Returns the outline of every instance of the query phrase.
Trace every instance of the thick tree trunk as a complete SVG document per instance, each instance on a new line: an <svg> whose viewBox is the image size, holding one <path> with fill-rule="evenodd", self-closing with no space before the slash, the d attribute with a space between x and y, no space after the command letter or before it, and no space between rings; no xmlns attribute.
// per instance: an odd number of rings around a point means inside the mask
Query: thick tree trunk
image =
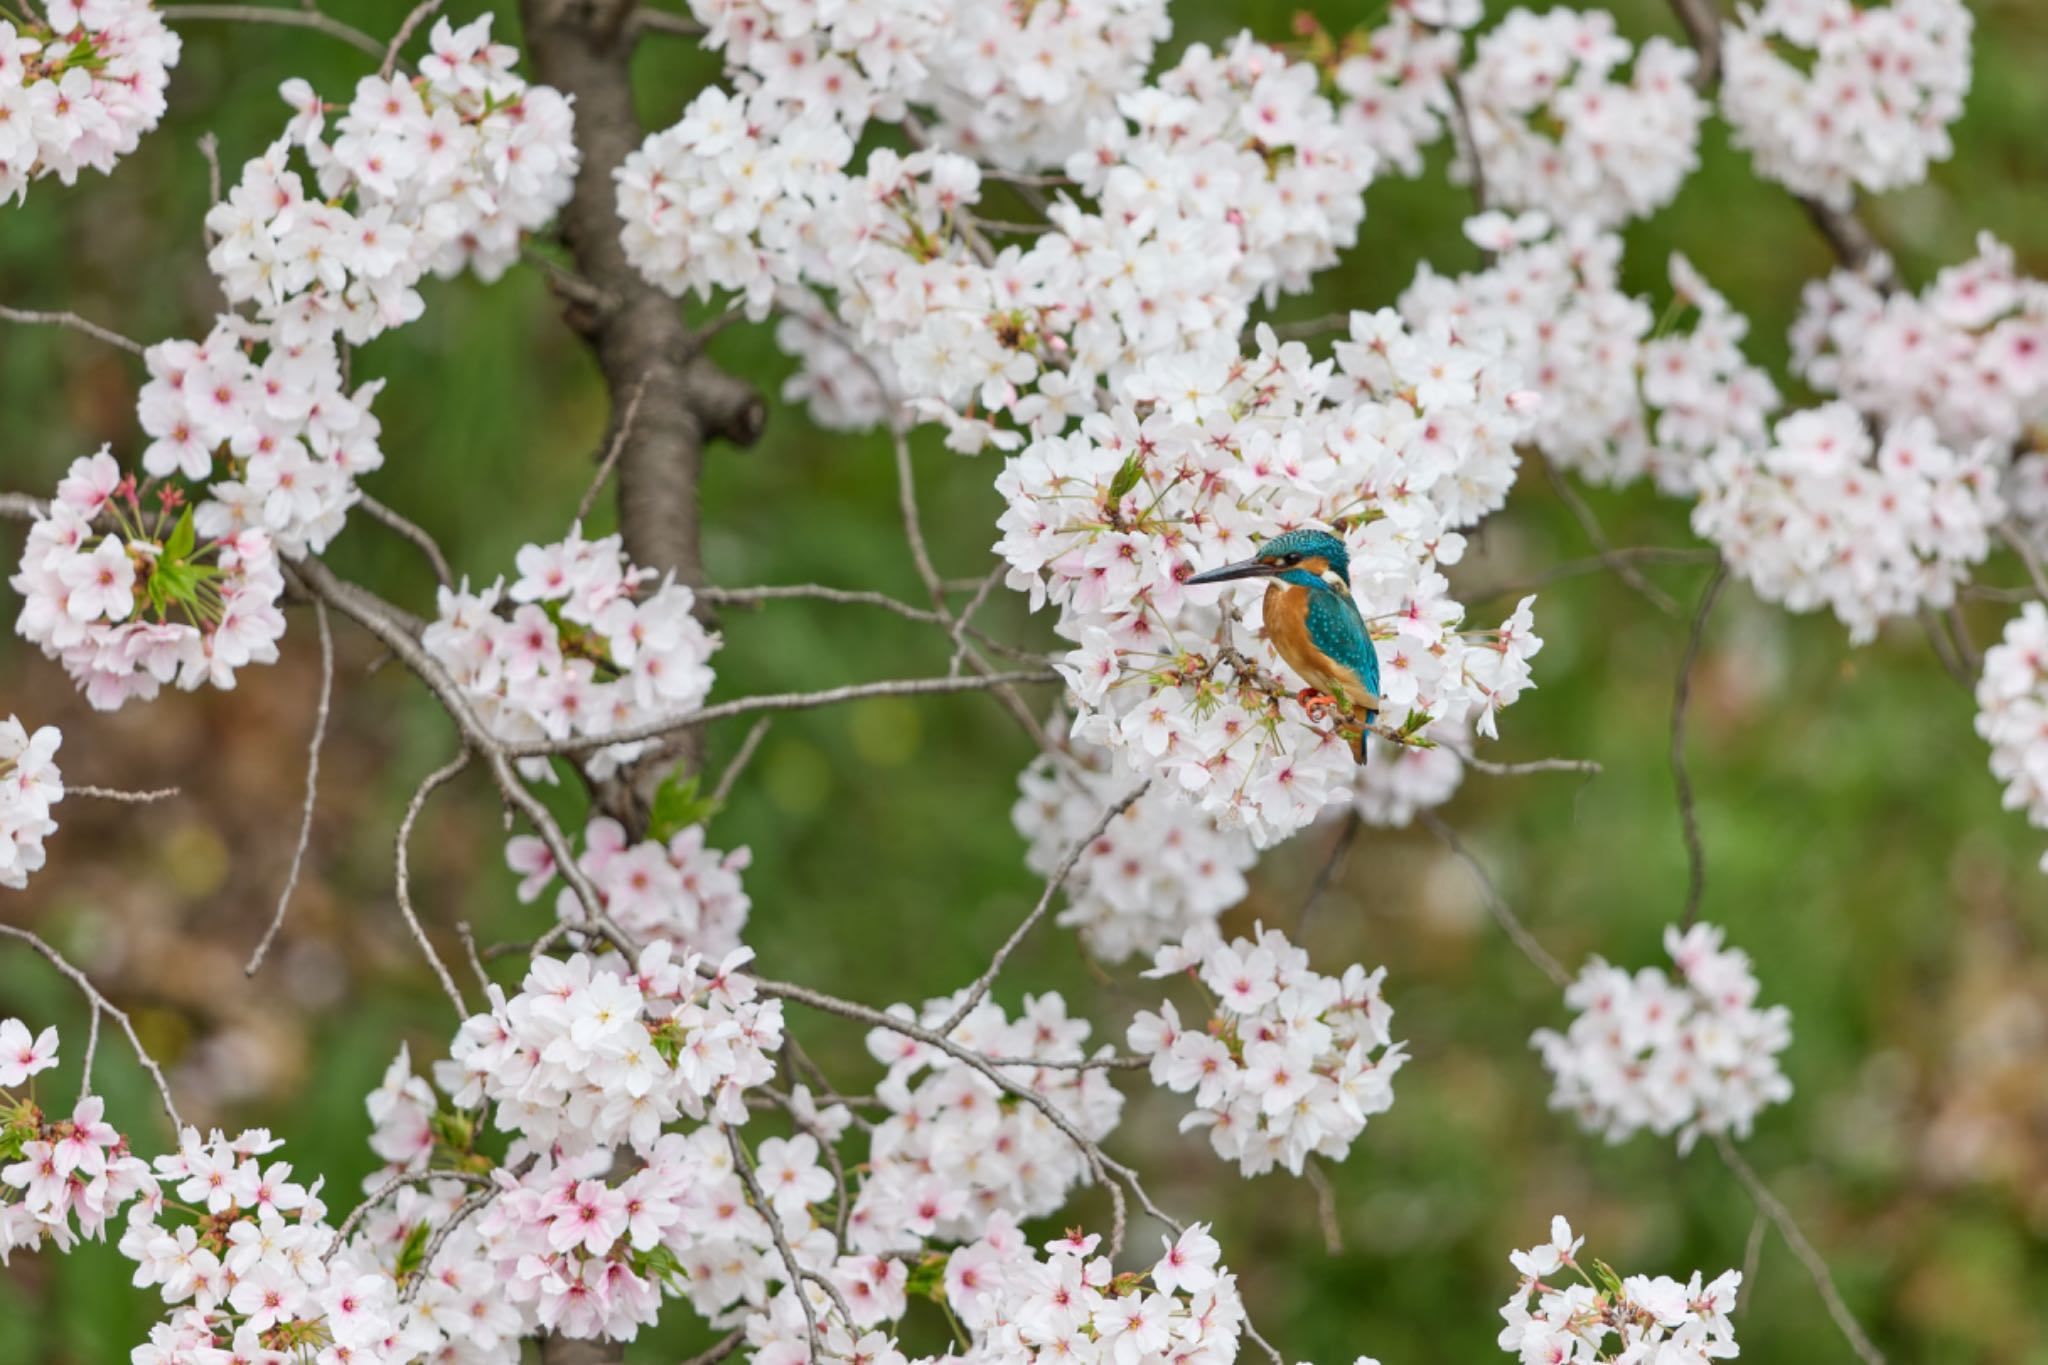
<svg viewBox="0 0 2048 1365"><path fill-rule="evenodd" d="M562 231L589 290L568 301L566 315L595 351L610 397L611 417L604 448L623 438L617 465L617 493L626 554L635 564L659 570L695 587L704 581L698 484L704 447L719 437L747 446L758 438L766 417L765 402L752 386L721 371L701 355L701 338L690 331L676 302L644 281L624 257L612 173L645 137L633 105L630 71L634 39L631 0L520 0L528 47L538 78L574 99L575 134L582 159L571 200L562 214ZM664 767L678 757L697 766L698 730L681 749L661 752L599 790L599 802L635 834L644 833L653 793ZM545 1365L616 1365L625 1358L623 1345L546 1336L540 1347Z"/></svg>
<svg viewBox="0 0 2048 1365"><path fill-rule="evenodd" d="M575 137L582 158L572 197L562 216L562 231L590 293L569 301L566 314L593 347L610 394L612 414L607 449L633 408L616 469L620 522L629 559L694 586L703 583L698 485L704 447L718 437L746 446L759 438L767 410L754 386L723 372L700 354L702 340L688 327L676 302L643 280L625 259L612 174L645 137L633 105L630 72L635 37L628 0L521 0L528 47L538 78L574 99ZM635 831L642 829L662 768L677 757L695 762L698 731L692 731L682 750L661 752L600 792L607 810Z"/></svg>

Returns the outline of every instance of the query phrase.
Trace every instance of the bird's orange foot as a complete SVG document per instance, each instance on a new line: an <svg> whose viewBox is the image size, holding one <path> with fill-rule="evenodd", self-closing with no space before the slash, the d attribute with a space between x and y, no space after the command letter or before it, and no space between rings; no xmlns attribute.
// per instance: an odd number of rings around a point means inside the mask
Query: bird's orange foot
<svg viewBox="0 0 2048 1365"><path fill-rule="evenodd" d="M1311 721L1320 721L1328 715L1341 709L1336 698L1313 688L1303 688L1297 696L1297 701L1304 709Z"/></svg>

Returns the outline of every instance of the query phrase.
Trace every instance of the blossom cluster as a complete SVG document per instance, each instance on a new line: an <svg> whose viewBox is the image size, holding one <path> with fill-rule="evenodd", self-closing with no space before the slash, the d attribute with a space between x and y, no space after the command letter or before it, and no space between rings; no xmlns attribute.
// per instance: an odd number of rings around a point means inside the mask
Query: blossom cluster
<svg viewBox="0 0 2048 1365"><path fill-rule="evenodd" d="M1551 1108L1576 1112L1583 1126L1617 1143L1646 1128L1662 1137L1676 1132L1683 1151L1702 1134L1747 1136L1758 1113L1791 1095L1791 1084L1779 1068L1778 1056L1790 1043L1790 1014L1783 1006L1757 1007L1759 985L1746 952L1723 946L1724 930L1700 923L1685 931L1667 927L1664 942L1677 976L1647 966L1632 974L1595 957L1566 989L1565 1000L1578 1013L1564 1033L1541 1029L1531 1039L1554 1078Z"/></svg>
<svg viewBox="0 0 2048 1365"><path fill-rule="evenodd" d="M1039 439L1010 461L996 482L1006 502L997 550L1010 564L1009 584L1059 608L1058 631L1075 646L1060 665L1081 708L1075 735L1119 753L1140 776L1167 778L1210 814L1243 823L1261 845L1287 835L1348 794L1355 762L1333 725L1310 718L1270 644L1245 622L1259 600L1224 586L1185 587L1193 572L1249 555L1263 536L1316 522L1339 529L1348 551L1348 585L1381 653L1381 723L1409 737L1441 724L1495 733L1495 713L1530 685L1530 659L1539 647L1527 598L1500 630L1468 632L1440 569L1462 557L1465 528L1500 504L1513 477L1528 405L1512 365L1451 335L1447 323L1412 332L1389 311L1353 314L1351 340L1337 344L1334 365L1259 328L1256 354L1215 353L1153 362L1121 385L1115 407L1087 418L1072 435Z"/></svg>
<svg viewBox="0 0 2048 1365"><path fill-rule="evenodd" d="M1970 81L1972 15L1962 0L1893 0L1883 5L1858 4L1853 0L1762 0L1741 7L1739 20L1724 28L1722 108L1738 145L1750 151L1759 174L1838 208L1847 208L1857 187L1875 194L1920 182L1932 162L1946 159L1953 151L1948 128L1960 114Z"/></svg>
<svg viewBox="0 0 2048 1365"><path fill-rule="evenodd" d="M655 134L620 168L618 193L626 254L651 281L673 293L734 292L756 318L775 303L805 319L777 334L806 364L790 391L819 397L820 418L839 426L879 420L897 399L946 429L955 449L1015 448L1028 432L1055 432L1101 405L1100 387L1150 356L1185 352L1192 338L1240 332L1254 298L1301 287L1355 238L1375 158L1341 127L1314 68L1243 37L1221 51L1195 44L1152 85L1125 92L1063 155L1073 191L1048 208L1049 230L1023 246L996 247L976 218L983 176L975 160L935 147L905 155L879 148L855 171L853 134L820 105L780 103L766 91L703 91L673 128Z"/></svg>
<svg viewBox="0 0 2048 1365"><path fill-rule="evenodd" d="M85 168L109 173L118 158L132 152L163 115L170 69L176 65L182 44L148 0L47 0L27 10L28 19L0 18L0 200L25 200L29 182L52 174L69 186Z"/></svg>
<svg viewBox="0 0 2048 1365"><path fill-rule="evenodd" d="M514 559L518 574L508 588L502 577L478 593L467 582L439 591L437 617L424 631L421 642L453 679L493 735L511 741L592 737L689 710L703 702L715 677L708 661L720 641L694 618L695 597L689 588L628 563L619 534L586 541L578 525L559 543L525 545ZM601 778L646 749L645 741L606 746L588 757L588 771ZM535 777L549 772L546 760L525 760L522 765Z"/></svg>
<svg viewBox="0 0 2048 1365"><path fill-rule="evenodd" d="M744 1092L771 1079L782 1040L782 1005L759 997L752 977L738 971L752 954L740 948L703 974L700 954L675 955L666 941L642 949L637 964L617 971L598 966L589 954L535 958L519 992L509 999L494 985L489 1012L468 1018L453 1043L447 1088L464 1109L489 1100L497 1127L522 1136L513 1149L583 1151L627 1145L643 1153L654 1145L664 1125L686 1116L737 1125L747 1120Z"/></svg>
<svg viewBox="0 0 2048 1365"><path fill-rule="evenodd" d="M74 462L51 503L30 529L20 567L8 584L24 598L16 630L61 663L95 708L112 711L131 699L149 700L167 682L189 691L203 684L230 689L240 667L274 662L285 623L279 604L285 585L274 546L261 530L239 529L202 538L180 493L166 484L147 490L122 473L105 448Z"/></svg>
<svg viewBox="0 0 2048 1365"><path fill-rule="evenodd" d="M1883 288L1879 282L1887 264L1879 259L1861 271L1842 270L1807 285L1791 336L1795 367L1819 391L1835 394L1882 423L1898 423L1917 416L1932 420L1942 441L1961 446L1986 438L2013 447L2048 418L2048 284L2019 274L2011 249L1985 233L1974 260L1942 270L1920 294Z"/></svg>
<svg viewBox="0 0 2048 1365"><path fill-rule="evenodd" d="M1056 922L1076 928L1089 952L1106 963L1117 963L1179 940L1242 900L1256 852L1242 830L1221 828L1212 817L1192 811L1164 788L1148 788L1083 848L1064 884L1068 905ZM1080 840L1094 831L1105 808L1125 797L1142 782L1127 762L1078 743L1056 756L1041 756L1019 775L1020 797L1012 811L1013 823L1028 842L1027 866L1039 876L1052 877Z"/></svg>
<svg viewBox="0 0 2048 1365"><path fill-rule="evenodd" d="M1614 16L1605 9L1575 10L1560 8L1541 13L1516 8L1476 42L1472 61L1461 81L1470 116L1471 145L1461 148L1461 173L1484 184L1489 200L1512 210L1538 209L1561 219L1611 227L1651 213L1671 201L1697 162L1698 129L1706 107L1690 83L1698 60L1692 51L1660 37L1647 40L1638 51L1616 32ZM1634 60L1626 80L1616 73Z"/></svg>
<svg viewBox="0 0 2048 1365"><path fill-rule="evenodd" d="M1458 750L1444 743L1429 747L1395 744L1374 735L1367 740L1368 760L1358 771L1352 795L1352 810L1368 825L1383 828L1405 828L1414 821L1418 813L1435 809L1447 803L1462 784L1466 765Z"/></svg>
<svg viewBox="0 0 2048 1365"><path fill-rule="evenodd" d="M569 196L577 161L568 99L548 86L530 86L512 70L516 50L490 41L490 14L457 29L438 19L418 78L366 76L337 120L331 142L323 137L328 106L305 80L288 81L281 92L296 111L284 137L244 166L240 181L207 215L211 266L232 303L252 305L287 347L339 333L354 345L418 317L424 306L414 286L428 271L450 277L468 265L490 280L516 259L521 234L544 225ZM291 163L293 147L301 148L318 181L313 195Z"/></svg>
<svg viewBox="0 0 2048 1365"><path fill-rule="evenodd" d="M1719 546L1730 568L1766 599L1800 612L1828 606L1848 628L1853 643L1868 642L1883 619L1950 604L1969 569L1988 555L1992 528L2004 517L1997 453L1989 442L1955 450L1943 443L1930 420L1919 416L1888 426L1877 440L1861 415L1847 403L1834 402L1790 415L1776 424L1770 445L1758 449L1727 442L1699 469L1700 498L1691 515L1695 531Z"/></svg>
<svg viewBox="0 0 2048 1365"><path fill-rule="evenodd" d="M1554 228L1541 214L1510 217L1493 211L1468 222L1467 234L1497 256L1485 269L1458 277L1440 276L1425 263L1399 302L1404 315L1418 326L1441 321L1474 338L1488 338L1517 365L1541 399L1530 440L1550 461L1596 482L1620 485L1649 474L1664 492L1692 493L1701 461L1726 438L1760 446L1779 395L1766 373L1746 360L1740 348L1748 322L1679 254L1667 264L1675 302L1655 332L1650 306L1621 287L1622 240L1579 221Z"/></svg>
<svg viewBox="0 0 2048 1365"><path fill-rule="evenodd" d="M1326 83L1344 98L1338 103L1339 121L1348 133L1363 140L1384 164L1411 178L1422 173L1422 151L1443 136L1454 112L1450 82L1461 67L1464 40L1460 30L1478 19L1478 7L1450 6L1457 14L1444 13L1429 0L1395 0L1381 25L1333 40L1315 29L1311 49L1320 52Z"/></svg>
<svg viewBox="0 0 2048 1365"><path fill-rule="evenodd" d="M1206 1128L1216 1153L1250 1177L1280 1166L1299 1176L1311 1154L1341 1162L1371 1117L1392 1107L1392 1078L1406 1060L1404 1046L1390 1037L1392 1012L1380 992L1386 969L1369 972L1355 963L1340 977L1322 976L1311 969L1307 954L1276 930L1259 929L1255 939L1226 942L1207 926L1157 954L1148 978L1185 974L1202 984L1214 1006L1208 1022L1184 1026L1171 1001L1135 1017L1127 1036L1134 1053L1150 1058L1150 1076L1157 1085L1193 1097L1193 1110L1182 1120L1182 1130Z"/></svg>
<svg viewBox="0 0 2048 1365"><path fill-rule="evenodd" d="M739 80L772 104L792 106L831 118L856 136L871 117L900 122L911 104L931 107L938 116L929 133L940 145L1012 169L1056 165L1075 147L1089 122L1113 113L1115 97L1139 84L1159 42L1169 32L1165 0L1068 0L1056 5L985 5L966 0L906 0L887 6L851 6L814 0L691 0L690 10L705 29L705 46L722 52Z"/></svg>
<svg viewBox="0 0 2048 1365"><path fill-rule="evenodd" d="M21 889L30 874L42 868L46 858L44 839L57 830L57 822L51 818L51 808L64 799L63 777L53 758L63 739L59 729L47 725L31 732L12 714L0 723L0 887ZM0 1065L5 1063L4 1050L0 1050Z"/></svg>
<svg viewBox="0 0 2048 1365"><path fill-rule="evenodd" d="M1707 1284L1698 1270L1684 1283L1666 1276L1619 1275L1596 1259L1588 1270L1579 1257L1582 1242L1562 1216L1553 1218L1549 1242L1509 1256L1521 1282L1500 1313L1506 1323L1497 1340L1502 1350L1526 1363L1557 1362L1561 1365L1591 1365L1598 1361L1654 1361L1661 1365L1703 1365L1738 1355L1731 1319L1743 1277L1739 1271L1726 1271ZM1564 1271L1578 1279L1567 1283Z"/></svg>
<svg viewBox="0 0 2048 1365"><path fill-rule="evenodd" d="M610 921L637 942L668 941L676 952L696 952L709 959L722 959L738 948L751 905L739 876L752 860L746 847L725 855L708 847L702 824L689 825L665 840L630 841L623 827L607 816L589 821L577 865L597 892L600 904ZM517 836L507 843L507 864L523 877L517 893L522 903L534 902L560 873L547 842L533 836ZM564 924L582 924L587 916L575 889L564 885L557 894L556 913Z"/></svg>
<svg viewBox="0 0 2048 1365"><path fill-rule="evenodd" d="M1221 1249L1204 1224L1192 1225L1171 1240L1162 1237L1162 1254L1145 1270L1118 1274L1097 1235L1075 1230L1034 1250L1011 1221L997 1217L977 1240L949 1255L945 1269L945 1300L972 1340L968 1358L1013 1360L1022 1365L1125 1365L1129 1362L1185 1359L1230 1362L1248 1326L1234 1275L1221 1262Z"/></svg>
<svg viewBox="0 0 2048 1365"><path fill-rule="evenodd" d="M1991 747L1990 765L1993 775L2005 784L2004 804L2007 809L2024 809L2033 825L2048 829L2048 607L2035 600L2024 604L2020 614L2007 623L2000 642L1985 650L1982 673L1976 687L1976 731ZM2048 854L2043 854L2042 869L2048 872Z"/></svg>
<svg viewBox="0 0 2048 1365"><path fill-rule="evenodd" d="M854 1249L878 1254L903 1251L907 1239L966 1239L997 1213L1025 1219L1045 1217L1063 1207L1072 1189L1092 1175L1088 1159L1036 1104L1017 1100L983 1071L945 1050L883 1026L868 1032L868 1052L889 1069L874 1094L889 1113L870 1133L869 1174L854 1201L847 1237ZM1060 994L1027 997L1016 1019L984 998L945 1036L956 1047L1007 1063L992 1069L1005 1080L1051 1106L1090 1142L1105 1138L1120 1118L1124 1098L1102 1071L1075 1064L1112 1055L1112 1049L1083 1050L1090 1024L1069 1016ZM918 1012L897 1004L891 1014L935 1030L961 1006L964 995L929 1000Z"/></svg>
<svg viewBox="0 0 2048 1365"><path fill-rule="evenodd" d="M360 499L356 480L382 467L381 428L369 405L383 386L380 379L346 392L339 349L332 335L316 335L295 346L280 345L268 330L232 314L222 316L204 342L168 341L149 347L144 360L151 377L138 394L137 411L142 430L152 438L141 458L143 472L157 478L179 477L205 490L196 508L198 531L214 537L249 529L263 531L285 555L320 552L341 529L349 508Z"/></svg>
<svg viewBox="0 0 2048 1365"><path fill-rule="evenodd" d="M59 1037L54 1027L33 1035L19 1018L0 1019L0 1264L5 1264L13 1250L48 1243L66 1251L82 1238L98 1239L121 1206L150 1186L147 1166L130 1153L126 1138L104 1120L104 1102L97 1096L82 1094L68 1117L52 1117L28 1097L9 1094L58 1062Z"/></svg>

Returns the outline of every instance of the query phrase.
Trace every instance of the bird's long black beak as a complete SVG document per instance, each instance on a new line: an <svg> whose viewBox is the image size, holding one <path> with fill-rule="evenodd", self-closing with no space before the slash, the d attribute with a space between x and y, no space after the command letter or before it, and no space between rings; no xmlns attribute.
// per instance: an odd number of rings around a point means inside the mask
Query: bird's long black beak
<svg viewBox="0 0 2048 1365"><path fill-rule="evenodd" d="M1183 581L1185 586L1191 586L1218 583L1260 577L1270 577L1282 572L1279 568L1255 558L1229 564L1194 575Z"/></svg>

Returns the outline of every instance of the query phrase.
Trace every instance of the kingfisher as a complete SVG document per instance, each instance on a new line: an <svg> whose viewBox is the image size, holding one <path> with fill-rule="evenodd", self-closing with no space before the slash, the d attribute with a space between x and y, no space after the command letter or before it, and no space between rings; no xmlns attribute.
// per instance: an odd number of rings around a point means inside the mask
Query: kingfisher
<svg viewBox="0 0 2048 1365"><path fill-rule="evenodd" d="M1358 763L1366 762L1366 736L1381 707L1379 655L1350 592L1349 556L1342 539L1326 530L1307 528L1284 532L1263 542L1255 557L1190 576L1188 586L1258 578L1267 580L1264 607L1264 632L1284 660L1309 686L1300 699L1313 716L1330 705L1364 716L1352 745Z"/></svg>

